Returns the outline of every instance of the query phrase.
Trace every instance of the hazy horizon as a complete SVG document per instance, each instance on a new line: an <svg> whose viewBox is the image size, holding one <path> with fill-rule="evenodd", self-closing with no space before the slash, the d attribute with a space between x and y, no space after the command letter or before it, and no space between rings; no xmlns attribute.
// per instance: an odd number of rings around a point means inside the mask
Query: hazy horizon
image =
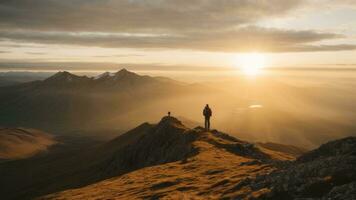
<svg viewBox="0 0 356 200"><path fill-rule="evenodd" d="M179 81L190 82L214 81L227 79L244 78L248 79L275 78L279 79L284 78L289 78L293 77L306 78L314 77L319 78L355 78L356 67L342 67L344 68L336 67L299 67L273 67L261 69L258 75L250 77L245 75L243 70L225 67L226 68L213 67L200 67L199 69L195 68L191 69L183 66L182 68L169 66L153 66L149 67L145 66L119 65L111 68L94 70L92 69L72 69L67 67L54 69L30 69L34 67L15 69L0 69L0 76L14 75L19 74L26 75L37 74L44 78L48 77L60 71L67 71L76 75L94 77L106 72L114 73L124 68L139 74L142 75L147 75L157 77L165 77L174 79Z"/></svg>
<svg viewBox="0 0 356 200"><path fill-rule="evenodd" d="M88 124L65 128L66 132L70 130L82 131L84 135L90 129L100 132L101 129L119 129L123 131L129 130L145 122L155 123L170 110L173 116L182 117L191 124L201 125L202 121L201 112L202 106L207 103L211 104L214 114L212 121L212 127L246 140L260 142L274 142L301 146L307 148L312 148L331 139L354 134L356 128L353 124L356 112L352 103L356 98L353 94L353 88L356 84L356 70L350 69L299 69L261 69L258 74L246 75L245 71L227 70L190 71L186 70L130 70L141 76L138 81L148 75L154 77L166 77L180 81L184 89L173 85L167 90L162 83L152 88L148 86L148 91L144 92L146 85L137 86L129 84L132 80L123 78L123 85L116 90L105 92L107 85L101 90L87 91L84 83L83 94L75 95L71 98L83 98L79 100L73 100L73 105L77 101L87 102L94 97L99 96L97 102L93 101L93 108L98 107L103 113L89 113L96 121ZM49 72L22 72L0 73L0 82L2 77L16 78L20 76L22 82L46 79L58 71ZM42 127L46 130L58 134L63 127L56 125L56 121L50 122L45 126L38 124L41 120L30 124L15 120L15 124L27 127L38 128ZM75 125L82 114L73 106L71 110L67 110L59 120L71 119ZM70 71L76 75L94 77L104 72ZM51 109L56 109L51 102L43 102ZM28 91L29 100L36 97L31 95L35 88ZM53 97L58 98L62 96L60 89ZM133 106L126 107L128 97ZM42 115L37 110L33 108L36 115ZM146 101L140 103L140 99L145 97ZM43 86L51 87L46 81ZM105 133L94 136L103 137ZM24 102L24 107L30 102ZM27 80L27 76L34 79ZM83 112L88 112L84 107ZM63 84L67 84L64 78ZM85 118L79 120L85 122ZM42 92L48 91L44 88ZM78 104L79 109L82 104ZM120 110L125 107L125 111Z"/></svg>

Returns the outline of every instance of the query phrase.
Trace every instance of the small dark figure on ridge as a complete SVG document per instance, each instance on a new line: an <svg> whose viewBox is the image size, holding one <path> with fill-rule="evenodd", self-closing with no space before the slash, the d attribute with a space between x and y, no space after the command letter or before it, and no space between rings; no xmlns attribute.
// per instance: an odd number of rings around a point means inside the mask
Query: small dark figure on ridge
<svg viewBox="0 0 356 200"><path fill-rule="evenodd" d="M209 106L207 103L203 111L203 114L205 118L205 130L208 131L210 130L210 118L212 115L212 111Z"/></svg>
<svg viewBox="0 0 356 200"><path fill-rule="evenodd" d="M171 115L171 112L168 112L168 117L172 116Z"/></svg>

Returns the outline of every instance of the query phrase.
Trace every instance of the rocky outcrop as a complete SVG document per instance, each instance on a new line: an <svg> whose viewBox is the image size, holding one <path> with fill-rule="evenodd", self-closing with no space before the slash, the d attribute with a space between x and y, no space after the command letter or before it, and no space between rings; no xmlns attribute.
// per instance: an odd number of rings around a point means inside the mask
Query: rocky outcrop
<svg viewBox="0 0 356 200"><path fill-rule="evenodd" d="M355 199L356 163L356 156L355 152L356 146L356 138L354 137L347 138L327 143L323 145L319 148L303 155L294 162L285 163L282 168L270 174L263 177L259 180L252 183L252 187L256 187L256 189L268 188L271 190L258 199L301 199L305 198L318 199Z"/></svg>
<svg viewBox="0 0 356 200"><path fill-rule="evenodd" d="M356 147L355 149L356 141L356 137L348 137L343 139L332 141L322 145L318 148L305 154L298 158L298 162L307 162L312 161L316 159L331 157L340 156L356 155Z"/></svg>

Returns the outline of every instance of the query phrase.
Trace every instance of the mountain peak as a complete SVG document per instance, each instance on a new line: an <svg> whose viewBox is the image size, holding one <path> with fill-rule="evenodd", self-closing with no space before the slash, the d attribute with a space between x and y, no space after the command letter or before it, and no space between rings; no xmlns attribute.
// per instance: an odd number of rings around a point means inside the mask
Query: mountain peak
<svg viewBox="0 0 356 200"><path fill-rule="evenodd" d="M129 72L126 68L122 68L122 69L117 72Z"/></svg>
<svg viewBox="0 0 356 200"><path fill-rule="evenodd" d="M115 76L123 77L124 76L139 76L139 75L133 72L129 71L125 68L122 69L115 73Z"/></svg>
<svg viewBox="0 0 356 200"><path fill-rule="evenodd" d="M71 72L65 71L60 71L56 73L51 77L65 76L72 76L70 75L74 76L76 75L69 73Z"/></svg>
<svg viewBox="0 0 356 200"><path fill-rule="evenodd" d="M46 79L46 81L61 80L72 81L74 77L78 77L76 75L69 73L71 72L65 71L60 71L56 73L50 77Z"/></svg>
<svg viewBox="0 0 356 200"><path fill-rule="evenodd" d="M127 69L124 68L114 73L109 72L105 72L95 77L94 76L94 80L98 80L102 82L111 84L119 82L131 81L139 80L142 76L139 75L133 72L127 70Z"/></svg>
<svg viewBox="0 0 356 200"><path fill-rule="evenodd" d="M166 117L163 117L159 123L160 124L165 124L176 125L183 126L182 122L177 119L177 118L169 116L164 116Z"/></svg>
<svg viewBox="0 0 356 200"><path fill-rule="evenodd" d="M67 71L61 71L56 73L50 77L44 80L44 82L50 83L49 82L57 84L64 83L68 83L75 82L83 80L85 80L89 79L88 77L84 76L78 76Z"/></svg>

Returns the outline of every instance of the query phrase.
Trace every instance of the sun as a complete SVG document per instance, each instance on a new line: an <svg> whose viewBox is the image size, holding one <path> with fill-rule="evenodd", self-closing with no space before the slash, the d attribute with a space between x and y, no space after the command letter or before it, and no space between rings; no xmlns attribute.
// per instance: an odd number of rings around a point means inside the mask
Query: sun
<svg viewBox="0 0 356 200"><path fill-rule="evenodd" d="M258 53L245 53L247 54L242 54L238 56L236 65L239 67L243 74L244 74L247 76L255 76L261 73L262 69L266 66L266 58L264 54Z"/></svg>

